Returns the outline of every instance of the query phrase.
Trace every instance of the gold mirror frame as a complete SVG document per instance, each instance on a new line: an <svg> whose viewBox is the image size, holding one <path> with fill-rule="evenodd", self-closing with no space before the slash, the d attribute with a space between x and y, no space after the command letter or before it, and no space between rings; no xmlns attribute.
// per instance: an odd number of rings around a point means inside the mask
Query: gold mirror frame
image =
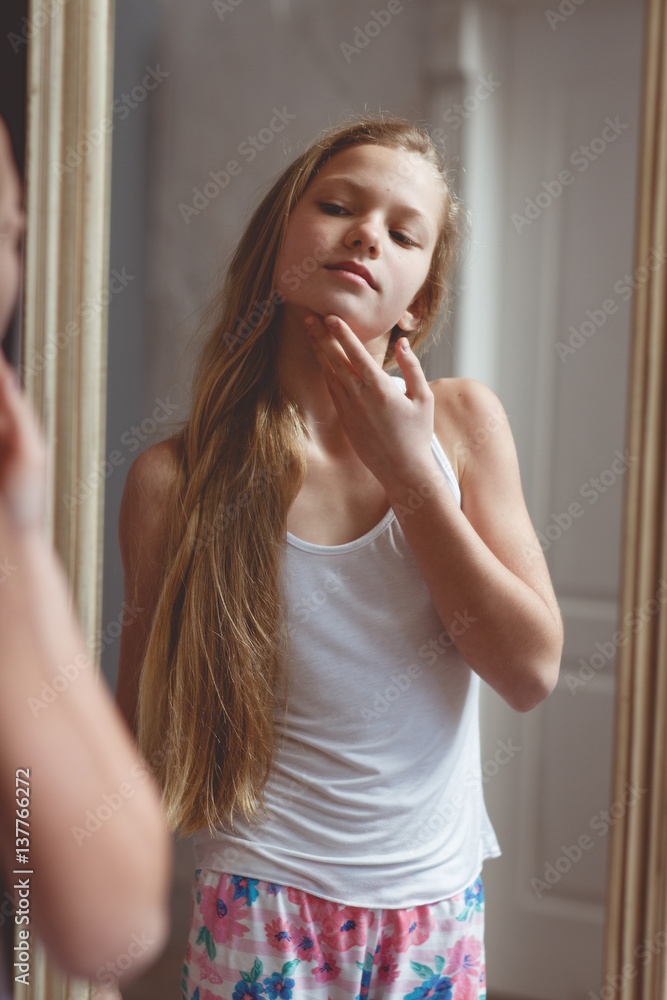
<svg viewBox="0 0 667 1000"><path fill-rule="evenodd" d="M24 359L26 389L40 416L50 449L49 518L53 541L68 572L76 608L87 637L96 636L100 624L102 585L103 481L95 476L96 502L66 508L61 499L103 462L105 445L107 293L108 272L114 0L58 0L49 16L42 5L31 0L28 21L28 129L26 182L27 212ZM613 801L620 800L627 782L649 790L611 831L604 980L601 995L626 1000L662 1000L667 994L667 682L667 664L667 602L655 598L667 575L667 289L662 268L638 289L634 304L627 442L631 452L641 457L628 471L625 499L622 589L619 619L652 600L658 606L648 622L618 651ZM635 260L638 267L653 247L667 247L667 0L646 0L642 123ZM35 941L29 987L16 985L17 1000L101 1000L99 987L58 973ZM99 303L99 308L81 315L80 303Z"/></svg>
<svg viewBox="0 0 667 1000"><path fill-rule="evenodd" d="M614 1000L663 1000L667 995L667 285L664 265L637 292L634 305L629 384L627 442L630 453L639 457L629 472L625 495L623 551L619 621L641 608L650 614L626 644L618 649L612 802L622 801L627 784L643 789L643 794L612 829L606 920L605 963L602 1000L612 992ZM650 248L667 250L667 0L646 0L640 146L634 257L636 268L647 259Z"/></svg>
<svg viewBox="0 0 667 1000"><path fill-rule="evenodd" d="M47 501L50 535L67 571L74 603L91 651L101 621L104 480L96 475L90 504L67 505L63 498L76 495L76 486L102 465L105 451L108 274L111 174L111 122L114 27L114 0L60 0L48 5L30 0L27 21L27 125L25 199L27 216L24 321L22 357L25 389L40 417L49 450ZM62 974L47 958L40 942L32 935L30 985L15 983L15 1000L96 1000L119 996L89 982Z"/></svg>

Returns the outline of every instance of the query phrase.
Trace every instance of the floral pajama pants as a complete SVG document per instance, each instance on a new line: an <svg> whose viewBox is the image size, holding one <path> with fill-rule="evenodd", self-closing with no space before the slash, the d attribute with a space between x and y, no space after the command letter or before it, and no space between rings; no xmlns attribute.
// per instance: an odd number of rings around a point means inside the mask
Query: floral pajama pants
<svg viewBox="0 0 667 1000"><path fill-rule="evenodd" d="M196 870L192 885L190 930L181 979L181 1000L254 1000L258 998L294 1000L396 1000L485 1000L484 899L481 877L454 897L408 909L363 908L336 903L290 887L201 868Z"/></svg>

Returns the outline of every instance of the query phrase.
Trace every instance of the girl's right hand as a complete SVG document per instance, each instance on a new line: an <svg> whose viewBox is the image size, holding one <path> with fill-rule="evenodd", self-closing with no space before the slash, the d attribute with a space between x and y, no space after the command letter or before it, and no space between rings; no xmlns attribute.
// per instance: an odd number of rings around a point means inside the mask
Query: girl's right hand
<svg viewBox="0 0 667 1000"><path fill-rule="evenodd" d="M0 505L14 526L21 531L45 531L47 448L37 417L32 405L19 386L17 375L0 350Z"/></svg>

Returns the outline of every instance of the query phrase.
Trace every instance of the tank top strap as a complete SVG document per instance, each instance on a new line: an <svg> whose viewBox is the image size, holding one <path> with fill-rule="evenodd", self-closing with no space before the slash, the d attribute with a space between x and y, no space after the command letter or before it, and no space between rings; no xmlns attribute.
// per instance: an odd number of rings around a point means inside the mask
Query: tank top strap
<svg viewBox="0 0 667 1000"><path fill-rule="evenodd" d="M444 475L456 499L460 508L461 505L461 493L459 485L450 462L434 431L431 441L431 445L434 456ZM401 376L393 375L391 377L398 382L403 392L406 393L406 385L404 380Z"/></svg>

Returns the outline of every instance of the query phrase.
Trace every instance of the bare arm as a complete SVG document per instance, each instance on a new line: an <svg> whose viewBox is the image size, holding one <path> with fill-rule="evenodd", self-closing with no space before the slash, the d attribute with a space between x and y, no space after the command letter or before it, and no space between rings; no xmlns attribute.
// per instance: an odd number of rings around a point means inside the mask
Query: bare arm
<svg viewBox="0 0 667 1000"><path fill-rule="evenodd" d="M107 964L129 953L134 960L120 982L131 980L154 961L163 948L169 930L168 904L173 850L163 819L158 791L90 654L72 608L66 572L39 522L18 525L16 500L26 498L42 460L42 443L27 399L6 389L6 364L0 377L0 535L0 558L7 571L0 587L0 841L8 887L15 885L16 853L16 770L30 769L29 810L30 930L37 932L55 961L74 975L96 978ZM47 702L44 696L47 687L56 695ZM38 510L39 501L20 508Z"/></svg>
<svg viewBox="0 0 667 1000"><path fill-rule="evenodd" d="M460 510L434 461L398 477L387 491L402 528L418 562L437 611L465 659L516 711L528 711L551 692L557 680L563 641L562 622L545 561L525 505L514 443L507 418L496 395L484 384L472 379L438 380L431 385L440 419L454 419L459 437L459 470L462 505ZM405 506L409 489L419 490L427 495L416 511ZM456 382L456 396L445 382Z"/></svg>

